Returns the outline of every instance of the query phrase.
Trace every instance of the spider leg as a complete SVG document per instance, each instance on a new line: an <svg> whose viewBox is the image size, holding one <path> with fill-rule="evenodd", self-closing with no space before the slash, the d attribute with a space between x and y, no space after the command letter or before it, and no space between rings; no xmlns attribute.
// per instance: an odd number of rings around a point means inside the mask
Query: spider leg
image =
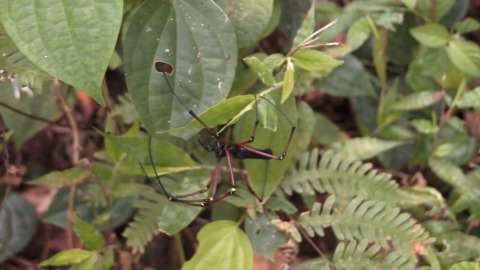
<svg viewBox="0 0 480 270"><path fill-rule="evenodd" d="M237 169L239 173L247 187L250 193L253 194L261 203L263 200L264 193L266 182L265 180L263 184L262 192L261 196L258 196L253 189L249 180L248 179L247 175L241 170L240 165L237 159L234 159L234 162ZM268 160L267 161L268 163Z"/></svg>
<svg viewBox="0 0 480 270"><path fill-rule="evenodd" d="M267 158L273 159L282 160L284 159L287 153L290 144L294 134L296 127L293 123L283 111L270 100L262 96L259 97L261 98L267 102L272 106L284 117L291 127L289 138L287 142L281 155L277 156L262 152L252 148L248 147L245 146L245 149L263 156Z"/></svg>
<svg viewBox="0 0 480 270"><path fill-rule="evenodd" d="M214 137L218 137L218 134L215 133L212 128L210 128L204 121L199 118L193 110L186 106L186 105L175 92L172 87L168 79L167 74L166 72L162 72L163 75L168 88L176 99L189 114L198 122L208 131L209 131L212 136Z"/></svg>

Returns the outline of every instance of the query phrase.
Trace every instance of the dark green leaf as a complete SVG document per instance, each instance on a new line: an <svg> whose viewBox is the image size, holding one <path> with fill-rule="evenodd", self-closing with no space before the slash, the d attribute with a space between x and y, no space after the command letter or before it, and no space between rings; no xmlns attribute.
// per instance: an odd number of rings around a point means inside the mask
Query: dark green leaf
<svg viewBox="0 0 480 270"><path fill-rule="evenodd" d="M61 266L65 265L76 264L88 259L92 256L96 256L94 252L84 250L76 248L72 248L74 249L69 249L61 251L48 259L43 261L38 265L42 267L45 266Z"/></svg>
<svg viewBox="0 0 480 270"><path fill-rule="evenodd" d="M297 31L293 40L293 43L292 48L295 48L301 44L301 42L305 41L314 31L315 25L315 5L313 0L312 3L302 23Z"/></svg>
<svg viewBox="0 0 480 270"><path fill-rule="evenodd" d="M256 219L252 219L247 216L245 223L245 232L249 239L255 251L265 258L269 259L273 259L274 251L279 247L285 244L288 240L284 232L282 232L275 226L271 222L271 220L280 218L274 214L269 212L265 212L265 213L257 215Z"/></svg>
<svg viewBox="0 0 480 270"><path fill-rule="evenodd" d="M134 15L126 33L124 48L124 59L127 84L129 89L134 89L131 93L133 101L141 119L147 130L152 134L156 132L169 130L183 126L192 120L191 116L174 97L168 88L163 76L155 70L154 63L158 61L166 62L174 67L174 74L168 78L175 92L189 108L199 115L207 109L221 101L228 95L235 73L237 58L237 49L234 30L227 16L213 1L206 0L190 1L183 0L173 1L148 0L144 2Z"/></svg>
<svg viewBox="0 0 480 270"><path fill-rule="evenodd" d="M55 120L58 115L60 110L57 106L54 106L57 92L50 87L46 87L47 89L40 94L36 93L29 95L29 91L23 92L18 85L4 82L0 83L1 101L14 108L23 112L50 120ZM47 126L49 123L42 122L27 116L21 115L17 112L8 109L3 106L0 106L0 113L5 124L9 127L9 129L14 131L13 136L16 148L20 149L25 142L38 132Z"/></svg>
<svg viewBox="0 0 480 270"><path fill-rule="evenodd" d="M91 251L102 251L105 247L105 240L103 236L99 230L94 226L82 220L75 214L74 221L74 226L76 234L79 239L85 247Z"/></svg>
<svg viewBox="0 0 480 270"><path fill-rule="evenodd" d="M107 66L111 57L117 40L123 13L123 1L119 0L105 2L97 0L61 2L52 0L48 0L37 3L26 0L19 0L0 5L0 16L3 26L18 48L24 54L37 66L63 81L85 91L99 103L103 105L104 101L101 92L101 86ZM32 28L32 21L36 26Z"/></svg>
<svg viewBox="0 0 480 270"><path fill-rule="evenodd" d="M253 266L253 251L247 236L237 226L233 221L218 221L210 223L201 229L197 236L199 242L199 246L197 251L193 257L183 265L182 270L189 270L193 269L197 270L206 269L219 269L242 270L251 270Z"/></svg>
<svg viewBox="0 0 480 270"><path fill-rule="evenodd" d="M52 188L63 188L77 185L83 182L89 178L91 174L90 169L85 167L77 167L68 169L61 171L49 173L36 179L30 181L27 183L34 185L38 185L47 187Z"/></svg>
<svg viewBox="0 0 480 270"><path fill-rule="evenodd" d="M17 253L27 246L32 238L35 234L37 227L37 220L35 210L32 205L19 194L15 192L10 192L5 199L3 192L0 192L0 198L2 202L0 206L0 265L9 258Z"/></svg>
<svg viewBox="0 0 480 270"><path fill-rule="evenodd" d="M440 47L445 45L451 38L450 34L447 29L443 26L439 24L428 24L420 26L411 29L410 31L417 41L423 45L429 47Z"/></svg>
<svg viewBox="0 0 480 270"><path fill-rule="evenodd" d="M235 36L236 36L239 49L248 50L254 47L257 42L261 37L266 28L273 11L273 0L252 1L248 0L214 0L223 10L228 16L235 30Z"/></svg>
<svg viewBox="0 0 480 270"><path fill-rule="evenodd" d="M341 59L345 62L340 66L332 71L325 79L317 83L317 86L328 93L335 96L351 97L362 96L377 96L369 79L369 75L363 66L363 64L354 56L349 55Z"/></svg>

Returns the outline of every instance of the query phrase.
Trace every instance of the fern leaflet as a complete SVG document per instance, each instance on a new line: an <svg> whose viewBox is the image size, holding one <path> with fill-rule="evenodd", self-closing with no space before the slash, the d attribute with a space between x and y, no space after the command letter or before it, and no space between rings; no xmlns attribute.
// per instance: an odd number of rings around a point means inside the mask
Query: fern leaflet
<svg viewBox="0 0 480 270"><path fill-rule="evenodd" d="M363 163L350 158L346 158L331 151L327 151L319 162L318 151L315 147L311 153L306 153L301 157L297 168L292 166L289 174L284 180L281 185L282 188L289 196L292 192L313 194L314 190L322 193L326 192L337 195L341 197L354 197L354 196L382 201L392 204L398 203L399 197L397 191L398 185L395 181L391 179L391 175L384 173L380 173L372 168L371 163Z"/></svg>

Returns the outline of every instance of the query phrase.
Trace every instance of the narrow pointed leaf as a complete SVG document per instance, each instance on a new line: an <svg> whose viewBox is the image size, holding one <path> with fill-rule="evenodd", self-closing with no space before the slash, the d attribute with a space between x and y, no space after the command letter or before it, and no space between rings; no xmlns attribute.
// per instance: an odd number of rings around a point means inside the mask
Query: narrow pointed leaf
<svg viewBox="0 0 480 270"><path fill-rule="evenodd" d="M256 72L259 78L265 85L270 86L274 85L275 83L272 73L259 59L254 56L250 56L252 57L247 57L243 59L248 66L255 72Z"/></svg>
<svg viewBox="0 0 480 270"><path fill-rule="evenodd" d="M197 236L199 242L199 246L197 251L193 257L183 265L182 270L220 269L241 270L251 270L253 266L253 251L247 236L237 226L233 221L217 221L209 224L200 230Z"/></svg>
<svg viewBox="0 0 480 270"><path fill-rule="evenodd" d="M287 60L287 65L286 70L284 75L282 92L281 103L284 103L286 99L290 96L293 90L294 86L294 67L293 63L289 57Z"/></svg>
<svg viewBox="0 0 480 270"><path fill-rule="evenodd" d="M0 18L6 31L20 51L34 64L59 79L84 91L92 97L103 106L104 102L101 92L101 86L105 71L111 58L120 28L123 12L123 1L119 0L109 1L92 0L80 1L57 1L49 0L38 2L27 0L20 0L16 1L7 1L0 6Z"/></svg>
<svg viewBox="0 0 480 270"><path fill-rule="evenodd" d="M340 143L335 143L332 147L335 151L345 157L353 158L357 160L363 160L367 159L372 158L385 151L400 145L405 142L399 141L391 141L383 140L375 138L366 138L356 138Z"/></svg>
<svg viewBox="0 0 480 270"><path fill-rule="evenodd" d="M86 180L90 177L91 173L89 169L84 167L75 167L67 170L49 173L45 175L33 180L28 182L30 184L43 186L51 188L63 188L76 185Z"/></svg>
<svg viewBox="0 0 480 270"><path fill-rule="evenodd" d="M308 71L312 71L319 72L324 75L328 74L335 68L343 63L343 61L335 59L327 54L317 50L308 49L304 49L299 51L293 55L293 59L295 64L299 66L299 67Z"/></svg>
<svg viewBox="0 0 480 270"><path fill-rule="evenodd" d="M173 74L168 79L175 92L189 108L199 115L207 109L224 99L229 93L235 72L237 57L237 49L233 27L225 14L213 1L207 0L189 1L185 0L171 1L148 0L144 2L134 15L126 33L124 48L124 59L127 84L131 92L132 100L141 119L146 128L151 134L176 128L183 126L192 120L192 116L185 110L172 94L168 88L163 75L156 71L154 65L158 61L167 63L173 66Z"/></svg>
<svg viewBox="0 0 480 270"><path fill-rule="evenodd" d="M39 266L43 267L44 266L60 266L74 264L79 263L90 258L91 256L95 256L95 253L88 251L76 248L72 248L74 249L69 249L62 251L58 253L46 260L40 263Z"/></svg>
<svg viewBox="0 0 480 270"><path fill-rule="evenodd" d="M444 97L445 93L444 91L424 91L422 92L410 94L401 98L389 107L390 110L394 110L407 111L422 109L434 104Z"/></svg>
<svg viewBox="0 0 480 270"><path fill-rule="evenodd" d="M75 214L74 221L74 226L76 235L85 247L86 248L92 251L99 251L105 249L105 240L103 236L99 230L94 226L82 220Z"/></svg>

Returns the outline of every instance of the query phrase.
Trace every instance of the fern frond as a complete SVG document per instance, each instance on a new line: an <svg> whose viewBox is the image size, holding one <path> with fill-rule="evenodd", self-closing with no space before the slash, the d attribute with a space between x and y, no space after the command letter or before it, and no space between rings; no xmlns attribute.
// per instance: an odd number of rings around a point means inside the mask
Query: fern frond
<svg viewBox="0 0 480 270"><path fill-rule="evenodd" d="M18 49L13 42L8 36L1 25L0 27L0 69L4 70L7 74L3 74L11 77L18 76L15 83L16 83L20 86L27 86L31 89L37 91L42 91L44 82L54 78L36 66L25 57Z"/></svg>
<svg viewBox="0 0 480 270"><path fill-rule="evenodd" d="M142 194L144 198L135 202L134 206L139 208L139 211L123 234L127 239L127 245L133 248L134 252L138 251L143 252L146 245L158 231L158 220L167 201L165 197L159 194L151 192L146 192Z"/></svg>
<svg viewBox="0 0 480 270"><path fill-rule="evenodd" d="M350 158L346 158L331 151L327 151L319 162L318 151L315 147L311 153L306 153L301 157L297 168L292 166L289 173L281 184L282 189L289 195L293 192L313 194L315 190L321 193L326 192L343 197L352 197L356 196L386 202L393 204L397 203L399 197L397 193L398 185L389 174L381 173L374 169L370 163L363 163Z"/></svg>
<svg viewBox="0 0 480 270"><path fill-rule="evenodd" d="M379 253L381 246L377 244L371 244L365 239L358 242L353 240L346 243L341 241L336 248L332 260L332 264L335 268L333 269L410 269L414 269L414 264L410 261L410 257L399 254L394 251L382 257Z"/></svg>
<svg viewBox="0 0 480 270"><path fill-rule="evenodd" d="M323 205L316 203L309 212L302 213L299 219L299 225L303 227L309 235L313 236L314 233L323 236L325 227L332 227L335 236L340 240L356 240L365 239L371 242L379 243L383 248L389 248L389 240L393 243L395 249L402 253L409 254L414 257L414 250L411 243L428 243L431 241L427 232L407 213L401 213L399 208L390 206L383 202L377 202L364 200L360 198L353 198L344 209L334 209L334 197L332 196L327 199Z"/></svg>
<svg viewBox="0 0 480 270"><path fill-rule="evenodd" d="M454 188L450 200L453 201L450 210L457 213L471 207L478 207L478 204L480 196L480 173L473 172L467 176L463 172L459 167L452 162L446 159L436 158L429 158L429 165L433 172L442 180Z"/></svg>

